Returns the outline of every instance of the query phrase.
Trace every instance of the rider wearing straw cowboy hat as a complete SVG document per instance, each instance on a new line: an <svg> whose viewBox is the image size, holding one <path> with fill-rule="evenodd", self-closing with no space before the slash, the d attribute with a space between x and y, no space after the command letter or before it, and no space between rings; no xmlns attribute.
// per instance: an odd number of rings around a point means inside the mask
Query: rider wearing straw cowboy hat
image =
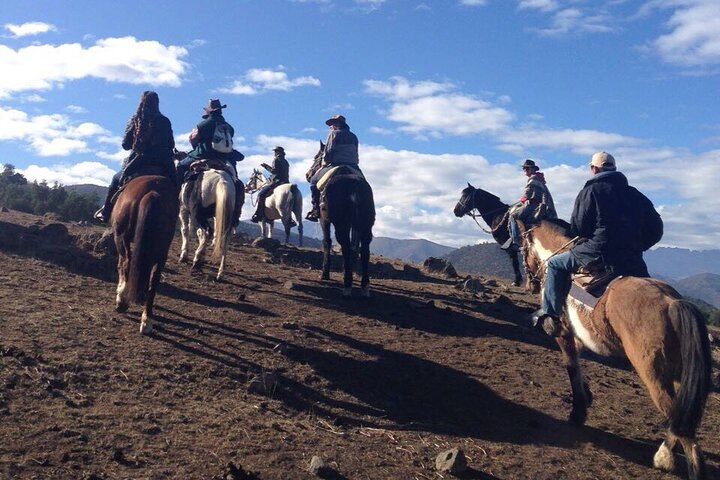
<svg viewBox="0 0 720 480"><path fill-rule="evenodd" d="M628 184L627 177L617 170L614 157L606 152L598 152L592 156L590 166L593 176L579 193L576 199L571 219L571 235L580 239L568 250L551 256L547 261L547 270L542 299L542 308L533 314L533 323L552 335L559 334L559 319L569 291L572 273L583 267L607 281L620 275L649 277L647 267L641 254L660 240L663 229L662 222L651 201L636 189Z"/></svg>
<svg viewBox="0 0 720 480"><path fill-rule="evenodd" d="M317 222L320 215L320 193L317 187L318 182L328 170L339 165L344 165L349 166L360 172L359 165L358 145L358 140L355 134L351 132L344 116L340 115L334 115L324 122L330 127L323 156L322 168L313 174L309 180L311 184L310 188L312 196L312 209L306 216L306 220Z"/></svg>

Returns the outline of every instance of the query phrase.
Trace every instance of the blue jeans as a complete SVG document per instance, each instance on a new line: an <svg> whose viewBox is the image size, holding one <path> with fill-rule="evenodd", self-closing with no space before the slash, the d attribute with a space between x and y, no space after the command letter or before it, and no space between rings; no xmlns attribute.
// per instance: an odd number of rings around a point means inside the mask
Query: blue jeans
<svg viewBox="0 0 720 480"><path fill-rule="evenodd" d="M552 256L547 262L547 269L545 285L543 290L542 303L542 309L544 313L558 318L562 312L563 307L570 289L571 281L571 274L575 272L580 268L581 264L571 251L567 251Z"/></svg>
<svg viewBox="0 0 720 480"><path fill-rule="evenodd" d="M512 241L514 244L519 246L521 243L520 234L516 219L511 213L508 218L508 222L509 224Z"/></svg>

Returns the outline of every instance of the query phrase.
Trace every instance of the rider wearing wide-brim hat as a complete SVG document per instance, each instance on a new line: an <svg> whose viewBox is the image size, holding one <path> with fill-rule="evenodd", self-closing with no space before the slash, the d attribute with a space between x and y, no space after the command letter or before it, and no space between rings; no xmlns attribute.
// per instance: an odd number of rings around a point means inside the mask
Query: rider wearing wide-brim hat
<svg viewBox="0 0 720 480"><path fill-rule="evenodd" d="M257 209L251 219L252 222L257 223L263 218L265 207L265 201L267 197L271 195L275 188L280 185L289 183L289 164L285 157L285 152L284 148L280 146L276 146L273 150L274 156L272 166L262 162L261 166L267 170L271 175L267 184L262 187L258 193L258 198Z"/></svg>
<svg viewBox="0 0 720 480"><path fill-rule="evenodd" d="M359 143L356 135L351 132L344 116L339 114L331 117L324 122L331 128L327 138L322 163L322 168L315 172L309 180L311 185L310 188L312 196L312 210L307 214L306 219L312 221L318 221L320 212L319 209L320 197L320 193L317 187L317 183L329 169L339 165L344 165L349 166L360 172L358 151Z"/></svg>
<svg viewBox="0 0 720 480"><path fill-rule="evenodd" d="M202 120L192 131L189 139L192 146L193 150L189 152L187 157L179 162L177 166L179 174L184 177L191 163L196 160L205 159L219 160L224 162L231 166L234 173L235 179L237 179L236 170L236 164L244 158L242 154L233 148L232 151L226 152L219 151L213 148L213 140L218 124L222 124L226 126L231 138L234 136L234 128L227 121L224 117L222 110L228 106L221 103L219 99L210 99L207 104L203 109Z"/></svg>

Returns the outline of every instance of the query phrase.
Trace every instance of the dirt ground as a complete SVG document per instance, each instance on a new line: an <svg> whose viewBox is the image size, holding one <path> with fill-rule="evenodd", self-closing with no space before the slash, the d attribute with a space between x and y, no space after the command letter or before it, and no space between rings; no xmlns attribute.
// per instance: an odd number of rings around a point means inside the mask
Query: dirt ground
<svg viewBox="0 0 720 480"><path fill-rule="evenodd" d="M272 252L236 242L231 246L224 282L212 281L215 268L209 264L201 274L191 274L189 265L178 265L179 243L176 239L156 303L157 327L152 336L140 336L138 306L123 314L114 313L115 270L112 257L92 250L101 230L13 212L0 213L0 479L295 479L318 478L307 470L313 456L320 456L329 467L319 473L326 479L429 479L452 478L435 470L435 457L446 448L461 447L470 466L461 479L668 479L684 477L684 460L677 455L678 473L668 474L652 469L652 458L663 437L664 426L638 376L622 361L582 360L595 400L585 427L569 426L570 386L555 343L525 325L526 317L536 306L537 298L498 279L482 278L485 291L475 294L457 289L458 280L423 274L386 259L373 257L372 299L342 299L338 272L331 282L319 282L319 251L284 247ZM720 394L712 393L699 434L711 478L720 478ZM712 349L717 363L720 353L717 345Z"/></svg>

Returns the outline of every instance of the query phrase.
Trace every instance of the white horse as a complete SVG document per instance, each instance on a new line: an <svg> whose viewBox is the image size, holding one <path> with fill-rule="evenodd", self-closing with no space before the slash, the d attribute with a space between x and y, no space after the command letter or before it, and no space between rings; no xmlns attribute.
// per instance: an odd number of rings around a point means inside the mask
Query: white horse
<svg viewBox="0 0 720 480"><path fill-rule="evenodd" d="M265 238L271 238L274 221L280 219L284 227L285 233L285 243L289 243L290 231L293 225L293 221L292 214L294 214L298 229L299 245L303 246L303 234L302 211L303 200L302 195L296 184L283 184L276 187L273 191L265 200L265 207L263 219L260 224L261 236ZM252 174L245 187L245 191L252 194L256 192L269 182L261 171L254 169Z"/></svg>
<svg viewBox="0 0 720 480"><path fill-rule="evenodd" d="M192 262L192 268L196 269L202 266L208 241L214 232L213 243L213 258L220 261L216 279L221 280L224 271L227 248L234 221L233 215L235 208L236 194L235 185L231 174L224 170L212 168L202 172L194 182L183 184L180 194L180 213L182 241L180 257L180 262L188 262L188 243L191 229L196 230L199 243ZM196 188L187 188L191 184L196 184Z"/></svg>

